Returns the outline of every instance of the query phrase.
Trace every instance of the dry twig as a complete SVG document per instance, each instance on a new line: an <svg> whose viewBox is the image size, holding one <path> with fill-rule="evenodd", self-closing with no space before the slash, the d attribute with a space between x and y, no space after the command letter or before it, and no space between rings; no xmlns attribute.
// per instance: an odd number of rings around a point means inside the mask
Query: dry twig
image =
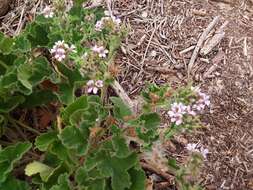
<svg viewBox="0 0 253 190"><path fill-rule="evenodd" d="M229 22L227 20L217 31L213 37L205 44L204 45L200 51L201 56L202 55L206 55L210 53L214 47L218 45L221 41L224 38L225 34L224 30L226 26L227 26Z"/></svg>
<svg viewBox="0 0 253 190"><path fill-rule="evenodd" d="M196 59L198 55L200 49L204 42L206 38L206 37L209 33L214 27L218 22L220 18L219 16L216 16L213 20L204 31L200 37L196 46L193 53L188 66L188 76L189 76L191 72Z"/></svg>

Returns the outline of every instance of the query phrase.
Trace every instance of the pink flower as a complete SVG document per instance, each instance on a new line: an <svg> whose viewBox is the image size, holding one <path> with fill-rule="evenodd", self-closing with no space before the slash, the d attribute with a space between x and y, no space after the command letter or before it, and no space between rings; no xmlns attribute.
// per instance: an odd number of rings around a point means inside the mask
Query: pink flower
<svg viewBox="0 0 253 190"><path fill-rule="evenodd" d="M55 59L59 61L60 62L64 60L66 56L65 53L66 53L64 49L62 48L57 48L51 52L54 52L55 56L54 54Z"/></svg>
<svg viewBox="0 0 253 190"><path fill-rule="evenodd" d="M209 150L205 148L202 147L202 146L195 143L189 143L188 145L187 143L186 149L191 152L195 152L200 153L203 157L205 160L207 157L208 152L209 154Z"/></svg>
<svg viewBox="0 0 253 190"><path fill-rule="evenodd" d="M188 114L192 116L196 116L196 113L193 109L192 111L192 107L188 105L186 108L187 115Z"/></svg>
<svg viewBox="0 0 253 190"><path fill-rule="evenodd" d="M76 46L75 45L71 45L68 49L69 52L77 53L76 48Z"/></svg>
<svg viewBox="0 0 253 190"><path fill-rule="evenodd" d="M118 27L120 26L121 22L122 21L118 18L114 16L111 17L114 24Z"/></svg>
<svg viewBox="0 0 253 190"><path fill-rule="evenodd" d="M176 123L174 124L179 125L183 123L183 116L186 112L186 107L185 105L181 103L175 103L177 102L173 103L170 111L168 111L168 115L170 116L171 120L171 122Z"/></svg>
<svg viewBox="0 0 253 190"><path fill-rule="evenodd" d="M117 27L119 27L121 23L121 20L118 18L114 16L109 17L110 15L108 11L105 11L105 13L106 17L102 17L101 20L97 21L95 26L95 30L98 31L102 31L102 30L105 26L108 21L112 21L116 26Z"/></svg>
<svg viewBox="0 0 253 190"><path fill-rule="evenodd" d="M93 81L95 80L89 80L87 83L88 88L87 92L90 93L97 94L98 90L102 88L103 88L103 81L101 80Z"/></svg>
<svg viewBox="0 0 253 190"><path fill-rule="evenodd" d="M102 46L98 47L96 44L92 49L95 53L98 53L98 56L102 58L105 58L106 56L107 53L108 55L109 51Z"/></svg>
<svg viewBox="0 0 253 190"><path fill-rule="evenodd" d="M174 124L179 125L183 123L183 116L178 114L179 115L173 115L175 116L171 117L171 122L176 123Z"/></svg>
<svg viewBox="0 0 253 190"><path fill-rule="evenodd" d="M110 17L102 17L101 20L97 21L95 26L95 30L98 31L102 31L103 27L104 28L107 21L110 20Z"/></svg>
<svg viewBox="0 0 253 190"><path fill-rule="evenodd" d="M57 61L61 62L66 58L67 54L72 52L76 53L76 47L73 45L72 44L69 48L69 45L64 42L64 40L60 41L57 41L53 47L50 51L50 52Z"/></svg>
<svg viewBox="0 0 253 190"><path fill-rule="evenodd" d="M97 21L95 26L95 30L98 31L102 31L103 27L104 26L102 21L100 20L101 21Z"/></svg>
<svg viewBox="0 0 253 190"><path fill-rule="evenodd" d="M187 143L186 149L189 151L195 152L198 151L197 148L197 144L195 143L189 143L188 145Z"/></svg>
<svg viewBox="0 0 253 190"><path fill-rule="evenodd" d="M205 108L206 107L210 106L210 96L209 96L206 94L202 92L201 91L198 87L196 88L192 88L192 89L196 94L197 98L196 102L192 107L198 111L203 111Z"/></svg>
<svg viewBox="0 0 253 190"><path fill-rule="evenodd" d="M209 150L205 148L201 147L200 148L200 152L205 159L207 158L207 154L209 153Z"/></svg>
<svg viewBox="0 0 253 190"><path fill-rule="evenodd" d="M102 80L98 80L95 82L95 86L99 87L97 88L102 88L103 86L103 81Z"/></svg>
<svg viewBox="0 0 253 190"><path fill-rule="evenodd" d="M51 6L47 6L43 9L42 14L43 14L45 18L52 18L54 15L53 8L49 7Z"/></svg>

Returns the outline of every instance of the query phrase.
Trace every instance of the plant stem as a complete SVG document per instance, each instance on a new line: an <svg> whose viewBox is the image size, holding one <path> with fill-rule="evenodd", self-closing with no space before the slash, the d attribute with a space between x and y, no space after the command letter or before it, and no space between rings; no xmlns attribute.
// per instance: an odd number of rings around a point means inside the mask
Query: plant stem
<svg viewBox="0 0 253 190"><path fill-rule="evenodd" d="M9 120L13 125L16 129L20 135L24 140L28 140L23 132L20 128L18 125L17 127L17 125L13 120Z"/></svg>
<svg viewBox="0 0 253 190"><path fill-rule="evenodd" d="M12 123L14 122L27 130L34 133L38 135L42 134L41 133L35 129L25 124L20 121L15 119L10 116L8 116L8 120Z"/></svg>
<svg viewBox="0 0 253 190"><path fill-rule="evenodd" d="M62 132L62 130L61 119L58 115L57 118L57 127L60 135Z"/></svg>
<svg viewBox="0 0 253 190"><path fill-rule="evenodd" d="M3 62L4 61L0 61L0 65L6 69L6 70L10 67Z"/></svg>

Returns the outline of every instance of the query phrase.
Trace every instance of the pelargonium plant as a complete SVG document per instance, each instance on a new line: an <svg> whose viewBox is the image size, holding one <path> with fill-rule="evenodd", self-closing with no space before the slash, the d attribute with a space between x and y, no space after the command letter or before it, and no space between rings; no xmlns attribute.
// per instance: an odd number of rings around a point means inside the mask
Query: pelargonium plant
<svg viewBox="0 0 253 190"><path fill-rule="evenodd" d="M149 85L142 93L144 103L139 111L135 111L119 97L112 96L111 89L116 74L111 72L114 65L113 61L122 40L126 33L126 29L120 19L101 8L87 9L82 6L83 0L69 1L57 0L43 9L32 22L27 24L23 32L14 37L8 37L0 32L0 121L2 141L9 141L6 131L11 130L17 130L26 141L12 141L11 145L3 144L0 148L0 189L23 189L58 190L108 190L142 190L146 189L146 175L141 166L139 157L142 152L149 151L152 143L159 140L159 131L161 120L159 109L165 109L167 113L168 126L164 135L168 138L173 137L176 133L193 129L200 124L197 114L202 112L210 103L209 97L199 90L191 90L190 88L174 89L164 86ZM23 117L23 113L38 108L48 109L53 107L56 115L46 130L39 131L33 126L33 122ZM20 168L24 168L23 175L14 177L13 173ZM131 141L139 144L140 149L130 148ZM22 131L29 133L29 139L24 135ZM78 91L82 92L77 95Z"/></svg>

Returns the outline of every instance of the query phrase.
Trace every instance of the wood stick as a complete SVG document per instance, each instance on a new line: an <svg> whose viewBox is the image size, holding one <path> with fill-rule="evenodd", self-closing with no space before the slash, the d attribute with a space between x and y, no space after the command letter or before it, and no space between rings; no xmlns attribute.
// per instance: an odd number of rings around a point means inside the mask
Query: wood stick
<svg viewBox="0 0 253 190"><path fill-rule="evenodd" d="M194 49L195 47L195 45L191 46L179 52L180 55L184 54Z"/></svg>
<svg viewBox="0 0 253 190"><path fill-rule="evenodd" d="M216 34L209 40L207 44L206 43L200 51L201 56L202 55L206 55L210 53L214 47L218 45L224 37L225 36L225 32L221 32L221 33Z"/></svg>
<svg viewBox="0 0 253 190"><path fill-rule="evenodd" d="M170 182L174 178L174 174L170 174L162 171L151 164L150 163L142 162L140 163L143 169L146 170L151 171L149 172L155 173L165 179L165 180Z"/></svg>
<svg viewBox="0 0 253 190"><path fill-rule="evenodd" d="M170 69L166 67L156 66L157 67L152 66L148 66L147 69L148 70L154 71L157 72L164 74L174 74L177 72L174 70Z"/></svg>
<svg viewBox="0 0 253 190"><path fill-rule="evenodd" d="M218 17L217 15L204 31L200 37L196 46L193 53L188 66L188 76L189 76L191 72L196 59L198 55L200 49L204 42L206 38L206 37L209 33L214 27L218 22L220 19L219 15Z"/></svg>
<svg viewBox="0 0 253 190"><path fill-rule="evenodd" d="M214 47L218 45L221 41L224 38L225 34L224 30L226 26L227 26L229 22L227 21L225 21L222 25L215 33L213 37L207 42L206 42L200 51L201 56L202 55L206 55L210 53Z"/></svg>

